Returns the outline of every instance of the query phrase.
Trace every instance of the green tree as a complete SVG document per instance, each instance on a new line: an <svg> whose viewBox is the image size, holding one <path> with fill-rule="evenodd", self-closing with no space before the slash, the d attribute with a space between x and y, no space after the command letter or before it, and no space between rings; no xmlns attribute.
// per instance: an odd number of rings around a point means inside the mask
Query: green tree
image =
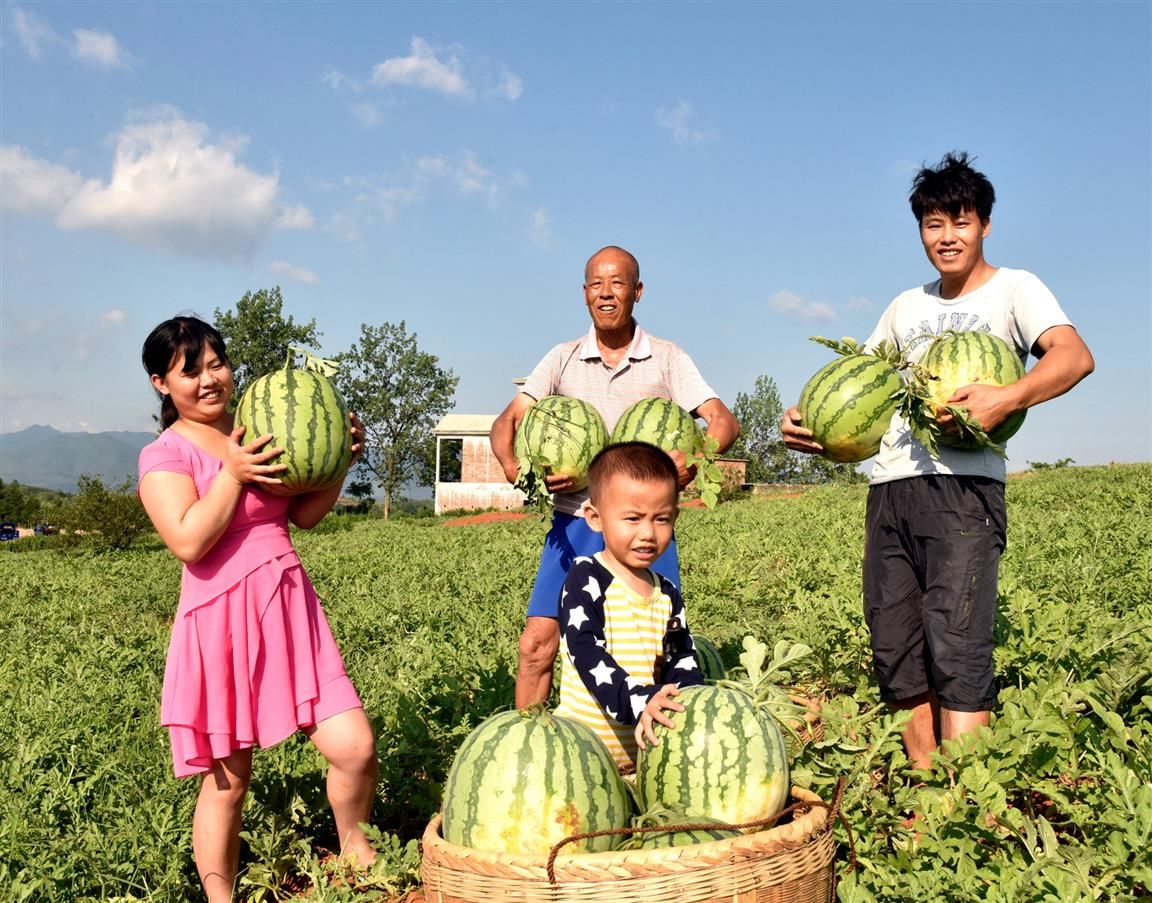
<svg viewBox="0 0 1152 903"><path fill-rule="evenodd" d="M74 535L82 536L88 543L104 549L126 549L140 536L152 530L152 525L134 489L133 481L129 480L112 489L107 488L99 477L85 474L79 477L77 495L61 510L60 526Z"/></svg>
<svg viewBox="0 0 1152 903"><path fill-rule="evenodd" d="M365 449L358 466L361 472L370 473L383 492L383 514L389 516L393 498L404 485L412 479L427 480L428 445L432 428L440 417L451 408L458 379L450 370L440 368L437 357L418 348L416 335L407 333L405 322L397 324L386 323L378 327L362 323L360 340L338 358L341 366L335 381L352 409L357 412L365 432Z"/></svg>
<svg viewBox="0 0 1152 903"><path fill-rule="evenodd" d="M6 483L0 479L0 520L11 521L24 526L31 526L40 518L41 504L38 498L15 481Z"/></svg>
<svg viewBox="0 0 1152 903"><path fill-rule="evenodd" d="M229 357L234 369L235 389L233 399L233 406L238 402L247 384L258 377L284 367L290 344L316 348L321 334L317 331L315 319L297 325L292 316L284 317L281 290L277 285L270 290L262 289L254 293L249 291L237 302L235 312L216 309L214 314L216 326L224 338Z"/></svg>
<svg viewBox="0 0 1152 903"><path fill-rule="evenodd" d="M741 434L727 454L748 460L748 482L797 483L854 482L866 479L853 464L836 464L820 456L800 454L791 451L784 445L780 429L783 407L775 380L764 375L757 377L752 394L738 393L732 410L741 427Z"/></svg>
<svg viewBox="0 0 1152 903"><path fill-rule="evenodd" d="M741 434L727 453L731 457L746 458L748 462L747 480L754 483L791 481L787 478L793 464L788 451L781 440L780 425L783 409L778 389L773 378L764 375L757 377L752 394L738 393L732 411L740 425Z"/></svg>

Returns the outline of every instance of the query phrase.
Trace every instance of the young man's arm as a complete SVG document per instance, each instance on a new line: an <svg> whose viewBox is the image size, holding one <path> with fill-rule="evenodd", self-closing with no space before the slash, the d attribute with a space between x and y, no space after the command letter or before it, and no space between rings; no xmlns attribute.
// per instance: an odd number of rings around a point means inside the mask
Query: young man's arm
<svg viewBox="0 0 1152 903"><path fill-rule="evenodd" d="M959 388L948 401L952 403L962 404L986 431L992 430L1012 414L1044 402L1067 392L1094 370L1094 358L1077 331L1070 325L1059 325L1048 329L1039 336L1031 351L1039 360L1020 380L1005 387L986 384L973 384ZM952 418L945 415L939 419L942 425Z"/></svg>

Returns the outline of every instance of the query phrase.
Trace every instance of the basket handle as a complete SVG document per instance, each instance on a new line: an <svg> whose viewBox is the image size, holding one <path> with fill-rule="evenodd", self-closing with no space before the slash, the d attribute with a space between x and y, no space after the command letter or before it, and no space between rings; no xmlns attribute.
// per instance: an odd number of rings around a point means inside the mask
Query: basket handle
<svg viewBox="0 0 1152 903"><path fill-rule="evenodd" d="M820 800L795 803L768 817L748 822L732 824L711 822L707 823L687 823L681 825L607 829L598 831L577 833L564 838L552 846L547 861L548 882L555 887L555 861L561 849L569 843L596 837L624 834L655 833L668 833L695 830L739 830L770 825L787 815L795 813L804 814L814 808L826 808L829 812L829 827L838 817L848 833L851 855L849 873L856 867L856 859L854 839L849 825L840 810L844 789L844 777L839 777L831 805Z"/></svg>

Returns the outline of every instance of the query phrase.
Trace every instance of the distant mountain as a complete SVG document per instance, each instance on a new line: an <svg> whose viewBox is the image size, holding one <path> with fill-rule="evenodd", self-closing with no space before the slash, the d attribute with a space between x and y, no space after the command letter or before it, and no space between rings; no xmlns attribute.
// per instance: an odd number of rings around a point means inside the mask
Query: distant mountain
<svg viewBox="0 0 1152 903"><path fill-rule="evenodd" d="M83 474L98 476L108 486L118 486L127 478L135 479L139 451L156 437L154 433L117 431L100 433L62 432L46 425L34 425L18 432L0 433L0 480L69 492L76 492L78 478Z"/></svg>

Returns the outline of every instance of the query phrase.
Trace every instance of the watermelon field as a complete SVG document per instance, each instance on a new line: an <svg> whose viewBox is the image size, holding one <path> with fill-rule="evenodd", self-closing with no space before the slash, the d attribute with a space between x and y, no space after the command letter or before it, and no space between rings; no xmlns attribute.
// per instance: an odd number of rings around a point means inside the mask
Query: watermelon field
<svg viewBox="0 0 1152 903"><path fill-rule="evenodd" d="M928 775L909 771L898 740L901 720L879 704L858 597L865 487L827 486L724 503L712 510L686 509L678 527L684 590L693 629L716 642L727 665L737 664L744 639L805 644L813 651L788 666L788 685L822 701L823 739L798 749L793 780L828 798L838 777L847 779L843 810L855 844L854 870L846 827L837 826L839 900L1071 901L1139 899L1152 893L1152 509L1152 463L1089 468L1055 467L1015 475L1009 482L1009 547L1002 566L997 665L1003 688L992 725L947 750L951 765ZM0 548L0 893L3 901L191 901L201 899L189 847L195 783L172 779L166 737L157 722L166 641L178 594L180 566L153 536L129 551L100 554L21 541ZM377 732L381 781L372 823L382 857L370 876L350 877L327 858L334 831L324 800L321 759L301 737L257 754L246 812L239 895L245 900L389 901L418 889L419 833L440 804L441 787L456 748L482 718L511 704L519 628L545 525L537 519L452 526L433 518L390 521L332 517L296 541Z"/></svg>

